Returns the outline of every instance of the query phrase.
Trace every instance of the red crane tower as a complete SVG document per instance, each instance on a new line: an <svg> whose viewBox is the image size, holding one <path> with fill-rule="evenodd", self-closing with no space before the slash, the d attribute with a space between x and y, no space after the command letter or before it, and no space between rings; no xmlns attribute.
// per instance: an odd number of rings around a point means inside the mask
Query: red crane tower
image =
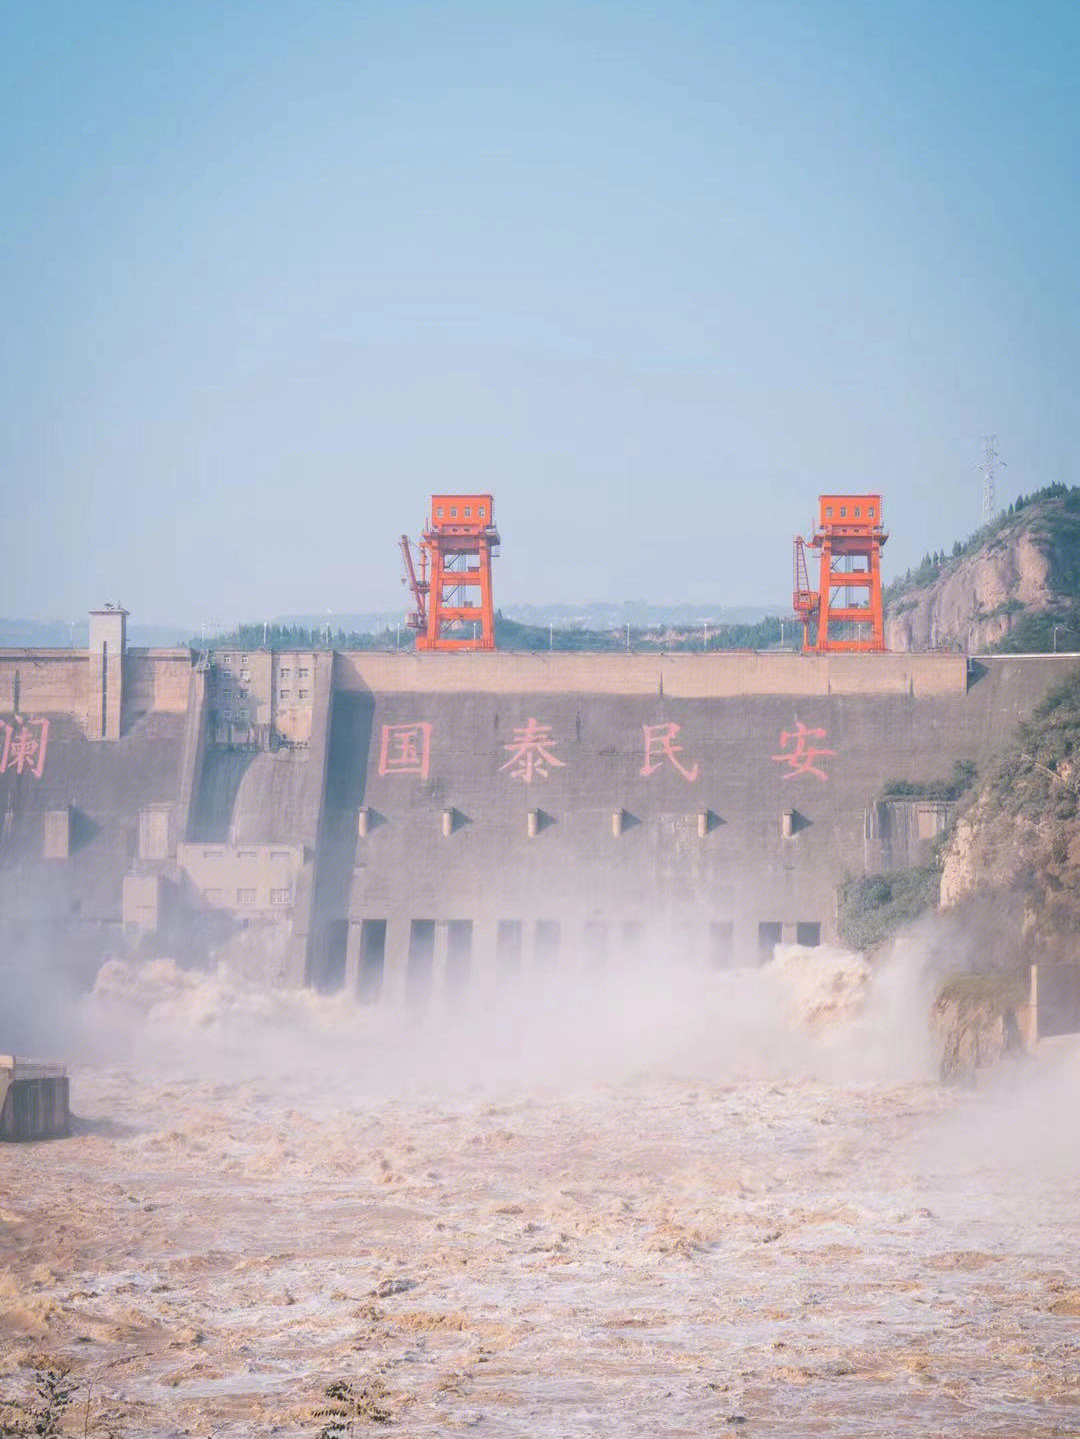
<svg viewBox="0 0 1080 1439"><path fill-rule="evenodd" d="M416 574L409 537L402 535L401 545L405 568L415 607L407 618L407 625L417 632L416 650L494 650L495 641L490 562L501 540L493 520L492 495L432 495L430 520L419 541L420 571Z"/></svg>
<svg viewBox="0 0 1080 1439"><path fill-rule="evenodd" d="M794 542L794 610L803 623L803 650L823 652L880 652L885 650L879 551L889 537L882 524L881 495L819 495L819 519L814 535L807 540L797 536ZM819 590L810 590L806 553L808 547L820 551ZM817 629L812 642L811 626Z"/></svg>

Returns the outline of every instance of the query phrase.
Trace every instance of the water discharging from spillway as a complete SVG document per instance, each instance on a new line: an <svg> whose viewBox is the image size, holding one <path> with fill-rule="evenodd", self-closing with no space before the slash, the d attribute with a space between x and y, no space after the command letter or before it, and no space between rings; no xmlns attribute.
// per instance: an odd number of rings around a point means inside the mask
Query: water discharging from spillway
<svg viewBox="0 0 1080 1439"><path fill-rule="evenodd" d="M185 974L168 963L106 966L68 1030L78 1131L72 1141L5 1151L0 1371L4 1399L28 1392L34 1355L68 1362L80 1382L95 1375L90 1418L107 1416L117 1433L319 1434L328 1385L389 1417L393 1433L519 1436L991 1434L1037 1436L1074 1432L1080 1401L1074 1316L1080 1312L1080 1181L1073 1127L1080 1071L1073 1049L1004 1068L975 1090L942 1088L927 1030L929 987L916 950L873 969L859 956L788 948L763 970L705 973L657 963L613 978L554 976L464 1004L455 1014L363 1011L345 999L261 992L219 975Z"/></svg>

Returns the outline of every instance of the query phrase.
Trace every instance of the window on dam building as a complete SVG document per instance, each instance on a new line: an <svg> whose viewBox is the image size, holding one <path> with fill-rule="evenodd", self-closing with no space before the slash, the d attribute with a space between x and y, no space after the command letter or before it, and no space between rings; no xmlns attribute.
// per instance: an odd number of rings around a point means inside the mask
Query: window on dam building
<svg viewBox="0 0 1080 1439"><path fill-rule="evenodd" d="M820 922L813 922L799 921L796 926L796 944L807 947L819 947L821 942L821 927Z"/></svg>

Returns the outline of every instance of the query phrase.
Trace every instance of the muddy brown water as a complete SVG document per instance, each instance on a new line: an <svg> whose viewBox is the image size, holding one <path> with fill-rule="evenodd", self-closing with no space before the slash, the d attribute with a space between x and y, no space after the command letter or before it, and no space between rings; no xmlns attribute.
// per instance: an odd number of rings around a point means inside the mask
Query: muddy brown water
<svg viewBox="0 0 1080 1439"><path fill-rule="evenodd" d="M925 1074L898 1078L574 1073L568 1083L367 1083L362 1067L334 1088L322 1070L287 1064L207 1075L188 1057L162 1069L86 1060L72 1072L78 1130L69 1140L0 1151L0 1392L8 1419L31 1393L34 1364L65 1362L79 1384L70 1432L131 1435L319 1434L326 1386L345 1380L389 1421L359 1416L355 1431L514 1436L796 1435L988 1435L1030 1438L1080 1434L1080 1184L1069 1104L1080 1091L1075 1053L1066 1050L970 1090L944 1089Z"/></svg>

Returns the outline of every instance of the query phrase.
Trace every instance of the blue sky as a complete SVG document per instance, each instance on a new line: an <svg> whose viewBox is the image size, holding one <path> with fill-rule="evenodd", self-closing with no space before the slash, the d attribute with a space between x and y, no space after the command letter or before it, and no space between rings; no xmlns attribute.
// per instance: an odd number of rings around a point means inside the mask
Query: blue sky
<svg viewBox="0 0 1080 1439"><path fill-rule="evenodd" d="M396 537L419 531L433 490L491 489L504 541L495 590L502 603L601 599L782 604L790 595L790 537L808 526L819 489L881 489L890 531L887 574L973 530L981 513L980 436L995 431L1005 460L999 500L1056 480L1078 483L1080 273L1077 264L1080 6L1044 3L850 3L810 0L698 3L189 3L39 3L1 8L0 478L6 500L0 559L0 613L68 617L117 598L141 621L213 622L286 613L390 608L402 602Z"/></svg>

